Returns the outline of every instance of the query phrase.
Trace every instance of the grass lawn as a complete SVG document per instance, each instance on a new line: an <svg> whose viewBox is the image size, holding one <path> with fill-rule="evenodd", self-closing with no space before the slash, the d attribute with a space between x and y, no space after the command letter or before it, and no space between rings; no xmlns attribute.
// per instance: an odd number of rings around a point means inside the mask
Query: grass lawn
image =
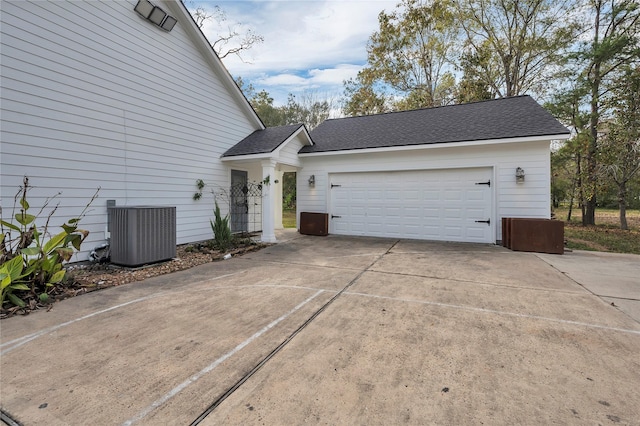
<svg viewBox="0 0 640 426"><path fill-rule="evenodd" d="M565 238L567 242L567 247L571 249L640 254L640 210L628 210L626 215L629 227L628 231L621 230L619 224L619 211L614 209L596 209L596 226L582 227L581 222L581 211L574 208L570 224L566 221L568 208L560 208L555 210L556 219L565 221Z"/></svg>
<svg viewBox="0 0 640 426"><path fill-rule="evenodd" d="M296 211L294 210L283 210L283 224L284 228L297 228L296 219Z"/></svg>

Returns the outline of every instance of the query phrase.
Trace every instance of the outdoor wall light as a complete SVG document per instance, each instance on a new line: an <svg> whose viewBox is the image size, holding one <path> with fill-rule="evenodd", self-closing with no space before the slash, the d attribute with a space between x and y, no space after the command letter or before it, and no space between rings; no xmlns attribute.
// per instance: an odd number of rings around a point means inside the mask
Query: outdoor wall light
<svg viewBox="0 0 640 426"><path fill-rule="evenodd" d="M148 0L139 0L134 9L141 16L167 31L171 31L177 22L175 18L167 14L164 10L157 6L155 6Z"/></svg>
<svg viewBox="0 0 640 426"><path fill-rule="evenodd" d="M313 187L314 185L315 187L315 175L311 175L308 180L309 186Z"/></svg>
<svg viewBox="0 0 640 426"><path fill-rule="evenodd" d="M516 180L517 183L521 183L525 181L525 174L524 170L520 167L517 167L516 170L515 174Z"/></svg>

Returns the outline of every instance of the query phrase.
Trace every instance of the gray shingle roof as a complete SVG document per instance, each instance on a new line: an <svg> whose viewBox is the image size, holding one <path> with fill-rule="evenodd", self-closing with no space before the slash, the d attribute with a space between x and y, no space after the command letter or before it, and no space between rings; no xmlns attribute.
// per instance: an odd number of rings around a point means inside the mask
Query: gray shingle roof
<svg viewBox="0 0 640 426"><path fill-rule="evenodd" d="M569 130L559 123L556 119L528 95L472 103L375 115L326 120L310 133L314 145L303 147L299 153L308 153L347 150L432 144L550 135L568 134Z"/></svg>
<svg viewBox="0 0 640 426"><path fill-rule="evenodd" d="M302 123L292 125L273 127L255 131L223 154L223 157L268 153L272 152L299 129L304 125Z"/></svg>

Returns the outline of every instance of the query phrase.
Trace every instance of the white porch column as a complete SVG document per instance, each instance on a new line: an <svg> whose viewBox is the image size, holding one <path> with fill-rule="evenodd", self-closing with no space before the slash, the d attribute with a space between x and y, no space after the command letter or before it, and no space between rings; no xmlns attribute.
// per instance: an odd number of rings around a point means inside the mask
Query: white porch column
<svg viewBox="0 0 640 426"><path fill-rule="evenodd" d="M263 182L268 178L268 184L263 184L262 189L262 236L261 238L263 242L272 243L277 242L274 230L275 230L275 207L277 203L275 199L277 192L275 189L276 184L274 182L277 178L275 167L276 165L276 161L271 159L261 161Z"/></svg>

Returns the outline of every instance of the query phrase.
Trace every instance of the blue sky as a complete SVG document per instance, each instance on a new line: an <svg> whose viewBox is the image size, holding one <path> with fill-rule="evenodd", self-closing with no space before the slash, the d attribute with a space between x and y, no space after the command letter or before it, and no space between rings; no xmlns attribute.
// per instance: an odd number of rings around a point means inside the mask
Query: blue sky
<svg viewBox="0 0 640 426"><path fill-rule="evenodd" d="M192 3L211 10L217 5L226 13L227 20L225 24L241 33L249 28L264 37L264 41L242 55L245 62L232 55L225 58L224 63L234 77L241 76L245 82L250 82L258 90L266 90L275 99L275 103L280 105L286 102L287 94L313 93L320 98L341 96L343 91L342 81L354 76L366 64L366 44L370 35L379 28L377 18L380 11L394 9L399 0L337 0L303 1L281 0L277 1L265 0L259 1L238 0L234 1L196 1ZM208 38L215 39L216 28L212 25L205 25L203 31ZM185 2L190 9L190 2Z"/></svg>

